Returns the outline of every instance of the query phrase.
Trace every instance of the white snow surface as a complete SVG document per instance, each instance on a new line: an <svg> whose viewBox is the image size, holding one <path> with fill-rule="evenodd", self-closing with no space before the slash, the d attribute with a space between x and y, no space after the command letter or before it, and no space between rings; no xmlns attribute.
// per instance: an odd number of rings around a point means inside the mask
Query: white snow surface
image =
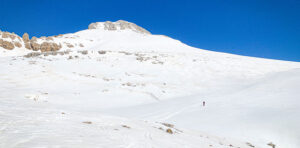
<svg viewBox="0 0 300 148"><path fill-rule="evenodd" d="M174 147L219 148L230 147L251 148L251 145L262 148L271 148L268 143L275 143L277 148L298 148L300 144L300 63L241 56L204 50L191 47L171 38L161 35L142 34L129 30L119 30L113 31L96 29L67 34L54 38L54 42L77 44L82 43L84 47L69 48L65 46L60 51L69 51L68 55L43 55L27 58L23 56L32 51L24 49L17 49L10 51L0 48L0 147L132 147ZM174 127L165 126L161 123L171 123ZM165 132L169 127L173 134ZM206 107L201 104L206 101Z"/></svg>

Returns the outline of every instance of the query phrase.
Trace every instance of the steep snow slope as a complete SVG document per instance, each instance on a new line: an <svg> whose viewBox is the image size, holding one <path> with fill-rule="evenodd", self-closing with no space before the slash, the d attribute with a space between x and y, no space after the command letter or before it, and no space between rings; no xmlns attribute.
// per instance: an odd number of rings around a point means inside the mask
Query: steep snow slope
<svg viewBox="0 0 300 148"><path fill-rule="evenodd" d="M58 52L43 53L23 55L31 51L23 49L8 51L1 48L0 69L0 126L1 124L0 140L4 141L1 146L7 147L60 146L67 142L66 148L79 144L79 148L84 146L107 147L170 147L186 145L188 147L227 147L231 144L236 147L249 147L248 141L257 147L271 147L266 144L272 142L281 147L296 148L299 144L299 123L300 109L299 92L299 63L248 57L208 51L187 46L179 41L164 36L138 32L130 29L122 30L119 26L114 30L109 30L96 28L63 35L54 38L53 42L63 44L62 49ZM171 122L184 133L171 135L158 129L162 125L155 122ZM205 137L210 135L203 132L228 138L227 142L222 138L215 140ZM93 124L87 125L81 122L92 119ZM201 107L203 99L208 103L206 107ZM122 124L129 124L130 129L122 128ZM67 46L63 42L74 45L73 49ZM16 137L17 145L10 144ZM86 134L84 135L76 134L77 130ZM120 132L114 132L117 126ZM57 139L50 138L54 136L61 137ZM112 117L116 115L127 118ZM102 137L111 137L106 140ZM68 127L64 133L64 127ZM192 130L205 131L198 132Z"/></svg>

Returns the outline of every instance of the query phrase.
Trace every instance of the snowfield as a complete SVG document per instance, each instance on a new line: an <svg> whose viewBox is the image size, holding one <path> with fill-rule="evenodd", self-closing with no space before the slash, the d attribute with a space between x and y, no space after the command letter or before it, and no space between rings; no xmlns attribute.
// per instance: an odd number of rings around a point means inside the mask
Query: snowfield
<svg viewBox="0 0 300 148"><path fill-rule="evenodd" d="M160 35L143 34L130 30L118 30L90 29L54 38L54 42L65 42L73 44L83 44L84 47L69 48L64 46L60 51L48 53L41 53L23 49L6 50L0 47L0 147L81 147L160 147L231 148L249 148L253 147L264 148L271 148L270 143L276 144L276 148L298 148L300 144L300 63L241 56L204 50L191 47L171 38ZM207 103L203 106L203 101Z"/></svg>

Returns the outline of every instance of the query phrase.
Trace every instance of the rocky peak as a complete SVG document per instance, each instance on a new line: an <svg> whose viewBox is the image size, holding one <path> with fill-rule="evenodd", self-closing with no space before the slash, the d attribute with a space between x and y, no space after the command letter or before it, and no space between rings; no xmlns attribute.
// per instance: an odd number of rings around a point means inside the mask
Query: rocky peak
<svg viewBox="0 0 300 148"><path fill-rule="evenodd" d="M100 22L92 23L89 25L88 29L99 29L112 31L121 30L131 30L139 33L146 34L151 34L150 32L143 28L133 23L122 20L118 20L120 21L112 22L108 21L104 22Z"/></svg>

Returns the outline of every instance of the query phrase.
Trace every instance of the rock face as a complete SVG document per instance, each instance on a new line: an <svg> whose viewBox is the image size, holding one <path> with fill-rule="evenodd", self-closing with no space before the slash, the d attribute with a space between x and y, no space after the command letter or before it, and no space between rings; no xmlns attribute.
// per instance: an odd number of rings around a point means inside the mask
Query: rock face
<svg viewBox="0 0 300 148"><path fill-rule="evenodd" d="M20 48L23 47L23 43L25 48L31 50L44 52L51 51L56 51L62 48L62 45L54 42L54 38L52 37L44 37L38 38L33 36L31 40L29 37L29 35L28 33L24 33L22 37L22 38L17 35L13 33L5 32L0 32L0 47L5 48L3 49L11 50L15 48L16 47Z"/></svg>
<svg viewBox="0 0 300 148"><path fill-rule="evenodd" d="M35 42L30 42L31 48L32 50L36 51L40 50L40 44L39 44Z"/></svg>
<svg viewBox="0 0 300 148"><path fill-rule="evenodd" d="M5 32L0 32L0 47L5 48L3 49L11 50L15 48L15 46L18 47L22 46L20 42L21 40L21 38L17 35L13 33Z"/></svg>
<svg viewBox="0 0 300 148"><path fill-rule="evenodd" d="M31 45L28 41L27 43L23 43L25 44L25 48L31 50Z"/></svg>
<svg viewBox="0 0 300 148"><path fill-rule="evenodd" d="M34 36L33 36L31 40L30 41L28 33L24 33L24 35L22 37L25 47L26 48L31 50L44 52L51 51L56 51L62 48L61 44L57 45L59 44L52 42L48 42L50 41L54 41L53 37L44 37L38 38ZM41 43L42 44L37 43L39 39L45 41ZM15 46L19 47L20 45L23 46L19 43L15 43Z"/></svg>
<svg viewBox="0 0 300 148"><path fill-rule="evenodd" d="M62 46L55 43L43 42L40 47L40 50L43 52L52 51L56 51L60 49L61 47Z"/></svg>
<svg viewBox="0 0 300 148"><path fill-rule="evenodd" d="M35 51L39 51L40 50L42 52L52 51L56 51L62 48L61 44L57 45L59 44L53 42L49 42L48 43L46 38L45 40L47 41L42 42L41 44L37 43L38 38L34 37L30 40L30 42L25 43L25 47L28 49L31 49ZM49 41L49 39L47 40Z"/></svg>
<svg viewBox="0 0 300 148"><path fill-rule="evenodd" d="M31 46L29 42L29 40L30 42L29 35L28 33L24 33L22 37L23 41L25 45L25 48L30 50L31 48Z"/></svg>
<svg viewBox="0 0 300 148"><path fill-rule="evenodd" d="M28 33L24 33L22 37L23 41L26 43L30 41L29 38L29 37Z"/></svg>
<svg viewBox="0 0 300 148"><path fill-rule="evenodd" d="M2 47L3 43L3 39L0 39L0 47Z"/></svg>
<svg viewBox="0 0 300 148"><path fill-rule="evenodd" d="M116 22L111 22L109 21L105 22L101 22L91 23L88 28L89 29L100 29L112 31L121 30L130 30L134 31L138 33L147 34L151 34L150 32L143 28L133 23L128 22L126 21L120 20Z"/></svg>
<svg viewBox="0 0 300 148"><path fill-rule="evenodd" d="M29 41L33 42L36 42L38 38L34 36L33 36L31 40Z"/></svg>
<svg viewBox="0 0 300 148"><path fill-rule="evenodd" d="M2 38L8 38L9 37L9 33L7 32L3 32L2 34Z"/></svg>
<svg viewBox="0 0 300 148"><path fill-rule="evenodd" d="M15 47L21 48L22 46L23 45L19 42L14 42Z"/></svg>
<svg viewBox="0 0 300 148"><path fill-rule="evenodd" d="M0 46L4 48L5 49L11 50L15 48L13 43L11 42L5 41L2 39L0 39Z"/></svg>

